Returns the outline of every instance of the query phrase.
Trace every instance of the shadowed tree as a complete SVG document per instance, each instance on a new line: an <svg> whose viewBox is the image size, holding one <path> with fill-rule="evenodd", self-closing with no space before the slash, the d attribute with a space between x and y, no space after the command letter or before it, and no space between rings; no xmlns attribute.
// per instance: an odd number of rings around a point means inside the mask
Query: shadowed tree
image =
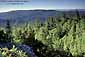
<svg viewBox="0 0 85 57"><path fill-rule="evenodd" d="M5 21L7 22L6 25L6 38L7 42L12 42L13 39L11 30L10 21L9 20Z"/></svg>

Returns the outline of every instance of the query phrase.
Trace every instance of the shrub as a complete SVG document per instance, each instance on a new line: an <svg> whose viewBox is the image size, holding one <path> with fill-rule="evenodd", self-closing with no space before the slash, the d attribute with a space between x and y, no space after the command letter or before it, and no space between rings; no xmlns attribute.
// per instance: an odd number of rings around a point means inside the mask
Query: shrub
<svg viewBox="0 0 85 57"><path fill-rule="evenodd" d="M0 56L3 57L28 57L25 52L24 52L20 50L16 50L18 49L13 46L13 48L9 50L8 48L0 48Z"/></svg>

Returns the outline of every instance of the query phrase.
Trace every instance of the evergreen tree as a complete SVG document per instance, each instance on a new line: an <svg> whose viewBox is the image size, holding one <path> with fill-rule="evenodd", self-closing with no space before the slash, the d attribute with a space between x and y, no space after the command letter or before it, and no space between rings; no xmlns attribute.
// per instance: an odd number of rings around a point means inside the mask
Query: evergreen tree
<svg viewBox="0 0 85 57"><path fill-rule="evenodd" d="M7 25L6 28L6 41L8 42L12 42L13 40L12 31L11 30L10 21L8 19L6 25Z"/></svg>

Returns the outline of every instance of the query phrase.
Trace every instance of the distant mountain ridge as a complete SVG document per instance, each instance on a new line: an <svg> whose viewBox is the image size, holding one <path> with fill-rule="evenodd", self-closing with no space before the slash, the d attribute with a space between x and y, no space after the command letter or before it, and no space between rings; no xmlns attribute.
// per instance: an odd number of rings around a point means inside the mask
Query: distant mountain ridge
<svg viewBox="0 0 85 57"><path fill-rule="evenodd" d="M60 13L64 12L73 13L74 15L75 11L76 10L14 10L16 11L12 11L0 13L0 23L1 25L5 23L7 19L10 19L11 23L18 23L16 24L21 23L22 23L30 21L33 21L38 18L42 21L46 19L50 16L54 17L59 15ZM85 15L85 9L80 9L78 10L81 15Z"/></svg>

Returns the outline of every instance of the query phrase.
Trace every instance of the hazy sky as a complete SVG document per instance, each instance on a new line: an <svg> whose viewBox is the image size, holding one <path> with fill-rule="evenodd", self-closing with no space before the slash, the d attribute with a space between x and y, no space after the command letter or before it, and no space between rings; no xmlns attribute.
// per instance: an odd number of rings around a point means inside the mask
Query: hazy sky
<svg viewBox="0 0 85 57"><path fill-rule="evenodd" d="M10 11L10 10L30 10L30 9L85 9L85 0L29 0L30 1L23 4L19 2L19 4L17 3L16 4L7 3L7 2L0 2L0 12L6 12L6 11ZM7 1L7 0L4 0L4 1ZM0 1L2 1L2 0L0 0ZM9 0L8 0L9 1Z"/></svg>

